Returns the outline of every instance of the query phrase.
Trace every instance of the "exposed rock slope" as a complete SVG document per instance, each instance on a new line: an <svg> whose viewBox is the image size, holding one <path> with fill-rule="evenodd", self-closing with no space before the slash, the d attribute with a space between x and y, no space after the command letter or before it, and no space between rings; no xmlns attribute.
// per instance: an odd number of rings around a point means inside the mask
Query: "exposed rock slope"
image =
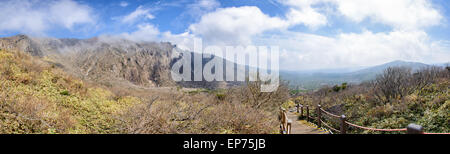
<svg viewBox="0 0 450 154"><path fill-rule="evenodd" d="M42 58L48 62L53 63L55 66L63 68L65 71L83 79L107 85L125 85L147 87L155 87L180 85L185 87L206 88L213 89L219 87L226 87L229 83L223 82L176 82L171 79L170 69L173 64L181 55L177 52L172 52L175 46L170 43L163 42L159 43L151 42L134 42L122 39L103 37L96 37L88 39L65 39L43 38L34 38L23 35L19 35L11 37L0 38L0 48L23 51Z"/></svg>
<svg viewBox="0 0 450 154"><path fill-rule="evenodd" d="M173 59L171 57L172 49L174 46L169 43L137 43L119 39L113 40L94 38L82 40L78 39L61 39L39 38L33 38L23 35L19 35L0 39L0 48L23 51L35 56L43 57L47 60L82 78L104 83L121 80L130 82L137 85L148 86L170 86L175 84L170 78L170 66Z"/></svg>

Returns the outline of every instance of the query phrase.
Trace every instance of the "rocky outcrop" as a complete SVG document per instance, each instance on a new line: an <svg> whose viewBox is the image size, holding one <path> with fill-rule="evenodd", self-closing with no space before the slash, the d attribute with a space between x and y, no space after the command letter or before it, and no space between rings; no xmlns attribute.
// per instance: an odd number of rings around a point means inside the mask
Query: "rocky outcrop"
<svg viewBox="0 0 450 154"><path fill-rule="evenodd" d="M43 38L33 38L23 35L19 35L0 39L0 48L11 49L17 50L29 53L34 56L45 57L52 63L62 68L67 72L80 78L108 85L117 85L117 82L126 83L141 86L148 87L171 86L180 85L184 87L213 89L219 87L223 88L237 83L215 82L176 82L171 79L171 66L176 60L181 58L181 54L172 52L175 46L170 43L142 42L135 42L116 38L98 37L87 39L65 39Z"/></svg>
<svg viewBox="0 0 450 154"><path fill-rule="evenodd" d="M13 51L23 51L27 53L29 53L34 56L43 56L43 53L37 44L31 40L28 36L24 35L15 35L17 36L2 38L0 38L0 49L3 49Z"/></svg>

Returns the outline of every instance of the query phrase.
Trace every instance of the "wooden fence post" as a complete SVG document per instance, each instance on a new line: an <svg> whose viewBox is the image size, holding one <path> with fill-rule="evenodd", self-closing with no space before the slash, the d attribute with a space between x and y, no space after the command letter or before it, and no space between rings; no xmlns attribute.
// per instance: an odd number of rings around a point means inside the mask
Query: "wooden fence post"
<svg viewBox="0 0 450 154"><path fill-rule="evenodd" d="M283 121L282 119L283 127L284 131L287 132L287 122L286 111L283 107L282 111L282 115L283 119L282 117Z"/></svg>
<svg viewBox="0 0 450 154"><path fill-rule="evenodd" d="M283 124L280 124L280 134L284 134L283 128Z"/></svg>
<svg viewBox="0 0 450 154"><path fill-rule="evenodd" d="M340 130L341 134L346 134L347 124L345 123L346 119L346 116L345 115L341 115L340 119L341 121L341 126Z"/></svg>
<svg viewBox="0 0 450 154"><path fill-rule="evenodd" d="M290 118L287 123L287 134L291 134L292 122L292 121Z"/></svg>
<svg viewBox="0 0 450 154"><path fill-rule="evenodd" d="M300 105L300 117L303 118L303 105Z"/></svg>
<svg viewBox="0 0 450 154"><path fill-rule="evenodd" d="M423 131L423 127L421 125L417 125L417 124L412 123L408 125L407 128L407 134L421 134L425 133Z"/></svg>
<svg viewBox="0 0 450 154"><path fill-rule="evenodd" d="M318 126L320 129L321 125L321 106L319 103L317 106L317 120Z"/></svg>
<svg viewBox="0 0 450 154"><path fill-rule="evenodd" d="M310 106L306 105L306 120L309 121L309 107Z"/></svg>

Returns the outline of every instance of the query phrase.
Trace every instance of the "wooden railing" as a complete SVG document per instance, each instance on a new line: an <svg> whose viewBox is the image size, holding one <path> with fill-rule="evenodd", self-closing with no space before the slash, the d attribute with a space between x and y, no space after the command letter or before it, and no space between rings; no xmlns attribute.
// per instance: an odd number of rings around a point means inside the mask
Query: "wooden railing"
<svg viewBox="0 0 450 154"><path fill-rule="evenodd" d="M287 117L287 113L286 109L285 109L281 107L280 108L280 115L279 120L281 121L280 128L280 133L283 134L291 134L292 122L292 120Z"/></svg>
<svg viewBox="0 0 450 154"><path fill-rule="evenodd" d="M387 132L405 132L408 134L450 134L450 133L427 133L423 131L423 127L419 125L411 123L406 128L394 129L383 129L373 128L361 126L351 123L347 120L345 115L343 115L339 116L326 111L322 109L321 105L317 105L315 109L316 115L318 116L314 117L313 118L310 114L310 108L308 105L304 106L302 104L298 104L296 105L297 113L301 114L300 115L300 119L301 118L307 119L305 120L311 123L314 118L316 123L316 124L319 128L323 128L324 127L331 131L333 133L346 134L349 126L350 127L366 130L372 131ZM340 128L335 128L328 124L324 121L324 117L335 120L338 120ZM305 117L304 113L306 113ZM285 109L284 112L286 112Z"/></svg>

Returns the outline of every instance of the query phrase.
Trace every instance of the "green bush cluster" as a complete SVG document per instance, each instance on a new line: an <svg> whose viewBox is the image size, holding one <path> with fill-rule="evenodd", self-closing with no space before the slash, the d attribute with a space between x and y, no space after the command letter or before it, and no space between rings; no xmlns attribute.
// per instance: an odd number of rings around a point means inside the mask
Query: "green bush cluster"
<svg viewBox="0 0 450 154"><path fill-rule="evenodd" d="M334 92L339 92L341 90L345 90L347 87L347 83L342 83L341 86L337 85L333 86L332 88Z"/></svg>

